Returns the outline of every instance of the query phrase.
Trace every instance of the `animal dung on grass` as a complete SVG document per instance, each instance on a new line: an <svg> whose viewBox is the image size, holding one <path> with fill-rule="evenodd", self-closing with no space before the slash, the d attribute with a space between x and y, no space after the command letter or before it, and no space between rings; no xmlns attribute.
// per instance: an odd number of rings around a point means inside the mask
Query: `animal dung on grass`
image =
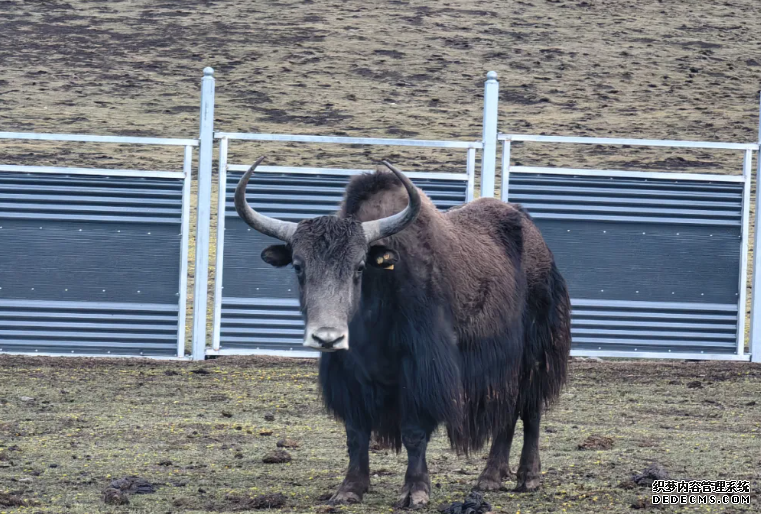
<svg viewBox="0 0 761 514"><path fill-rule="evenodd" d="M449 505L444 504L437 509L443 514L487 514L493 511L491 504L485 501L483 494L477 491L473 491L468 494L463 502L454 502Z"/></svg>
<svg viewBox="0 0 761 514"><path fill-rule="evenodd" d="M632 481L641 487L646 487L650 488L655 480L666 480L670 478L669 473L665 470L663 466L656 462L652 462L642 473L635 475L632 479Z"/></svg>
<svg viewBox="0 0 761 514"><path fill-rule="evenodd" d="M292 458L288 452L284 450L274 450L269 452L262 458L262 462L270 464L275 463L286 463L291 462Z"/></svg>
<svg viewBox="0 0 761 514"><path fill-rule="evenodd" d="M245 494L239 494L231 493L226 495L220 500L212 500L205 505L204 510L212 512L235 512L268 509L279 509L286 505L287 499L285 495L281 493L274 493L254 496ZM175 500L174 507L188 507L189 502L186 500L178 504L178 500Z"/></svg>
<svg viewBox="0 0 761 514"><path fill-rule="evenodd" d="M300 447L300 442L296 440L288 438L286 438L278 440L276 444L278 448L296 448Z"/></svg>
<svg viewBox="0 0 761 514"><path fill-rule="evenodd" d="M40 504L36 501L25 498L20 495L16 493L0 492L0 507L25 507L36 506Z"/></svg>
<svg viewBox="0 0 761 514"><path fill-rule="evenodd" d="M108 487L121 490L131 494L151 494L156 492L156 488L154 484L144 479L136 477L127 477L119 479L113 480Z"/></svg>
<svg viewBox="0 0 761 514"><path fill-rule="evenodd" d="M129 505L129 495L125 492L121 490L113 488L106 488L103 493L103 500L105 504L112 505Z"/></svg>
<svg viewBox="0 0 761 514"><path fill-rule="evenodd" d="M281 493L274 493L255 496L247 496L232 494L228 494L225 498L227 505L225 510L234 510L238 511L282 508L286 503L287 498Z"/></svg>
<svg viewBox="0 0 761 514"><path fill-rule="evenodd" d="M103 492L103 500L106 504L113 505L125 505L129 504L129 494L151 494L156 492L155 485L144 479L136 477L126 477L119 479L113 480Z"/></svg>
<svg viewBox="0 0 761 514"><path fill-rule="evenodd" d="M613 438L603 436L595 435L590 435L586 440L578 445L578 450L609 450L613 448L614 444Z"/></svg>

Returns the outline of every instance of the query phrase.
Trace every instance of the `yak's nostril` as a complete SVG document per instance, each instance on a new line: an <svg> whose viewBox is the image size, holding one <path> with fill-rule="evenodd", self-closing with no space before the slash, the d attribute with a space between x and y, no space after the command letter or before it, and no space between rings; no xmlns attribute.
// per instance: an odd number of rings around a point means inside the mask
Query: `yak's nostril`
<svg viewBox="0 0 761 514"><path fill-rule="evenodd" d="M338 343L345 339L345 334L341 331L329 328L322 328L313 332L312 335L313 340L325 348L331 348Z"/></svg>

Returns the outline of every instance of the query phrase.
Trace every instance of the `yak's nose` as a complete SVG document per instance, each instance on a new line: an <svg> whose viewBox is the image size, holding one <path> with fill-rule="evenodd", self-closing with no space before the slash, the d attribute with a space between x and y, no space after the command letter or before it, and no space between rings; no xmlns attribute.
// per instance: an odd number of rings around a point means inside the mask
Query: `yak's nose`
<svg viewBox="0 0 761 514"><path fill-rule="evenodd" d="M334 328L327 327L323 327L312 332L311 337L319 346L325 349L331 349L341 345L339 344L347 338L344 332Z"/></svg>
<svg viewBox="0 0 761 514"><path fill-rule="evenodd" d="M304 342L304 346L323 351L349 350L348 332L346 328L342 329L338 329L333 327L323 327L318 329L307 328Z"/></svg>

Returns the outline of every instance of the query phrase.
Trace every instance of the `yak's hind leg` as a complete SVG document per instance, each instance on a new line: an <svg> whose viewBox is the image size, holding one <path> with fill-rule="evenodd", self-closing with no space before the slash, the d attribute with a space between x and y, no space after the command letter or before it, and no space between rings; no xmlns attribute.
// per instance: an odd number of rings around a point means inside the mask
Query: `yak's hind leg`
<svg viewBox="0 0 761 514"><path fill-rule="evenodd" d="M475 489L483 491L489 491L504 490L503 481L510 476L511 472L509 465L510 452L516 424L516 420L514 418L494 439L488 458L486 466L479 478Z"/></svg>
<svg viewBox="0 0 761 514"><path fill-rule="evenodd" d="M541 468L539 454L539 432L542 412L556 400L566 379L571 340L570 327L570 302L565 282L553 261L548 271L543 275L537 275L530 281L528 307L525 313L526 341L524 348L523 374L518 403L520 415L524 425L524 442L518 471L516 493L536 490L540 485Z"/></svg>
<svg viewBox="0 0 761 514"><path fill-rule="evenodd" d="M524 440L519 467L517 473L517 483L516 492L527 492L536 490L540 487L541 467L539 453L539 438L541 414L541 410L537 410L526 414L522 417L524 428Z"/></svg>

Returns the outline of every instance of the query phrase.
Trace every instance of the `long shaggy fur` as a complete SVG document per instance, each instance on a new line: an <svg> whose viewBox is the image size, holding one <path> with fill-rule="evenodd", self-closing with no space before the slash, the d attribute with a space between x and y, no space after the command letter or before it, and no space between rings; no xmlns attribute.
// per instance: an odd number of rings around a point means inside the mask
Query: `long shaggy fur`
<svg viewBox="0 0 761 514"><path fill-rule="evenodd" d="M372 430L380 441L401 449L400 426L410 419L431 429L445 423L452 446L461 453L477 450L519 416L525 416L549 406L556 399L565 380L570 346L570 303L565 283L538 229L522 207L484 198L441 214L421 190L422 208L416 222L395 236L375 243L395 250L401 259L393 271L369 268L363 276L361 306L349 326L352 351L322 354L319 377L325 404L334 415L353 426ZM352 177L338 216L349 221L369 221L401 211L408 201L400 180L383 168L373 174Z"/></svg>

